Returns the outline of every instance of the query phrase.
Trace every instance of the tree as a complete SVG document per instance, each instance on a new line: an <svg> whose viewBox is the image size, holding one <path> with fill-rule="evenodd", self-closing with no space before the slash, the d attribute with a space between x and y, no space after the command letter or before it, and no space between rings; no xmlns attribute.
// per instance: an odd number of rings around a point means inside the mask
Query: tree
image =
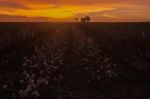
<svg viewBox="0 0 150 99"><path fill-rule="evenodd" d="M81 18L81 22L86 22L86 19L82 17Z"/></svg>
<svg viewBox="0 0 150 99"><path fill-rule="evenodd" d="M78 22L78 17L77 18L76 16L75 21Z"/></svg>
<svg viewBox="0 0 150 99"><path fill-rule="evenodd" d="M88 16L86 16L85 19L86 22L88 22L92 19Z"/></svg>
<svg viewBox="0 0 150 99"><path fill-rule="evenodd" d="M88 16L84 16L86 17L81 17L81 22L90 22L91 18Z"/></svg>

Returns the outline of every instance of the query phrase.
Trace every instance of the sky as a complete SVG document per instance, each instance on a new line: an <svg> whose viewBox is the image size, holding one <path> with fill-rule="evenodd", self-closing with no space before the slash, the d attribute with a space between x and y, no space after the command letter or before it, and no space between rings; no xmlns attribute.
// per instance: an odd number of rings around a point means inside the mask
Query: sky
<svg viewBox="0 0 150 99"><path fill-rule="evenodd" d="M150 6L150 0L0 0L0 22L68 22L73 21L77 16L80 20L80 17L89 16L90 16L93 22L127 22L150 21L150 9L149 4Z"/></svg>

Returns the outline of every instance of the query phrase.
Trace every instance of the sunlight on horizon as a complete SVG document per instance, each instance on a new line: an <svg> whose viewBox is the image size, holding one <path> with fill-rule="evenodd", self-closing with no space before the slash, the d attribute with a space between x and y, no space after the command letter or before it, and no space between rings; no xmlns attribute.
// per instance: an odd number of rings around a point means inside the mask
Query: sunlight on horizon
<svg viewBox="0 0 150 99"><path fill-rule="evenodd" d="M21 21L21 18L24 18L24 20L32 19L36 18L37 21L41 19L41 20L50 21L56 20L73 21L74 18L77 17L81 17L87 15L93 17L93 21L139 21L149 21L150 19L150 15L148 11L150 10L149 6L147 4L150 3L150 2L146 3L146 1L145 0L136 2L127 3L119 0L115 0L115 2L111 0L109 1L103 1L94 0L93 2L89 0L84 0L85 2L84 4L83 2L76 0L78 1L73 1L63 0L54 2L53 0L52 1L48 0L49 1L35 0L24 0L20 1L16 0L8 1L10 0L1 0L0 3L0 21L10 20L18 20L18 16L19 17Z"/></svg>

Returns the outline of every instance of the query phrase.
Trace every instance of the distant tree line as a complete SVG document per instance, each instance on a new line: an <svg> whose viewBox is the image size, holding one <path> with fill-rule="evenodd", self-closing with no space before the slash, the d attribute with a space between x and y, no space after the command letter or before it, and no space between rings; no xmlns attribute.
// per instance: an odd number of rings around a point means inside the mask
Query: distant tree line
<svg viewBox="0 0 150 99"><path fill-rule="evenodd" d="M76 17L75 20L76 22L80 21L81 22L90 22L91 21L91 17L87 16L83 17L81 17L79 21L79 18Z"/></svg>

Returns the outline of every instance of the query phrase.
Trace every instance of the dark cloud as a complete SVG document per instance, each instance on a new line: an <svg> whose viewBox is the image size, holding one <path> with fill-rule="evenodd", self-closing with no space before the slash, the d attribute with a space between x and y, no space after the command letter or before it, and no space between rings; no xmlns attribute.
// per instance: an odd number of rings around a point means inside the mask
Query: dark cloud
<svg viewBox="0 0 150 99"><path fill-rule="evenodd" d="M2 8L5 7L3 8L8 8L17 9L15 8L22 9L30 9L28 7L20 2L10 1L2 1L4 0L0 1L0 7Z"/></svg>
<svg viewBox="0 0 150 99"><path fill-rule="evenodd" d="M2 15L1 13L0 18L0 22L41 22L39 21L44 22L45 20L45 22L53 20L54 19L52 19L45 17L32 17L20 16L16 16L6 15Z"/></svg>
<svg viewBox="0 0 150 99"><path fill-rule="evenodd" d="M23 0L28 2L43 3L47 3L54 4L63 5L61 4L66 5L64 4L69 5L84 5L99 4L121 4L119 3L124 4L122 3L131 4L141 4L139 5L143 4L141 5L145 4L143 5L149 5L150 4L150 0Z"/></svg>
<svg viewBox="0 0 150 99"><path fill-rule="evenodd" d="M66 5L82 5L82 6L86 5L90 6L91 5L106 5L104 6L108 5L109 6L111 4L124 4L139 5L146 5L144 6L150 5L150 0L0 0L0 7L4 7L15 8L26 9L30 9L26 6L29 6L27 5L31 3L38 4L53 4L57 6ZM26 2L25 4L22 2Z"/></svg>

